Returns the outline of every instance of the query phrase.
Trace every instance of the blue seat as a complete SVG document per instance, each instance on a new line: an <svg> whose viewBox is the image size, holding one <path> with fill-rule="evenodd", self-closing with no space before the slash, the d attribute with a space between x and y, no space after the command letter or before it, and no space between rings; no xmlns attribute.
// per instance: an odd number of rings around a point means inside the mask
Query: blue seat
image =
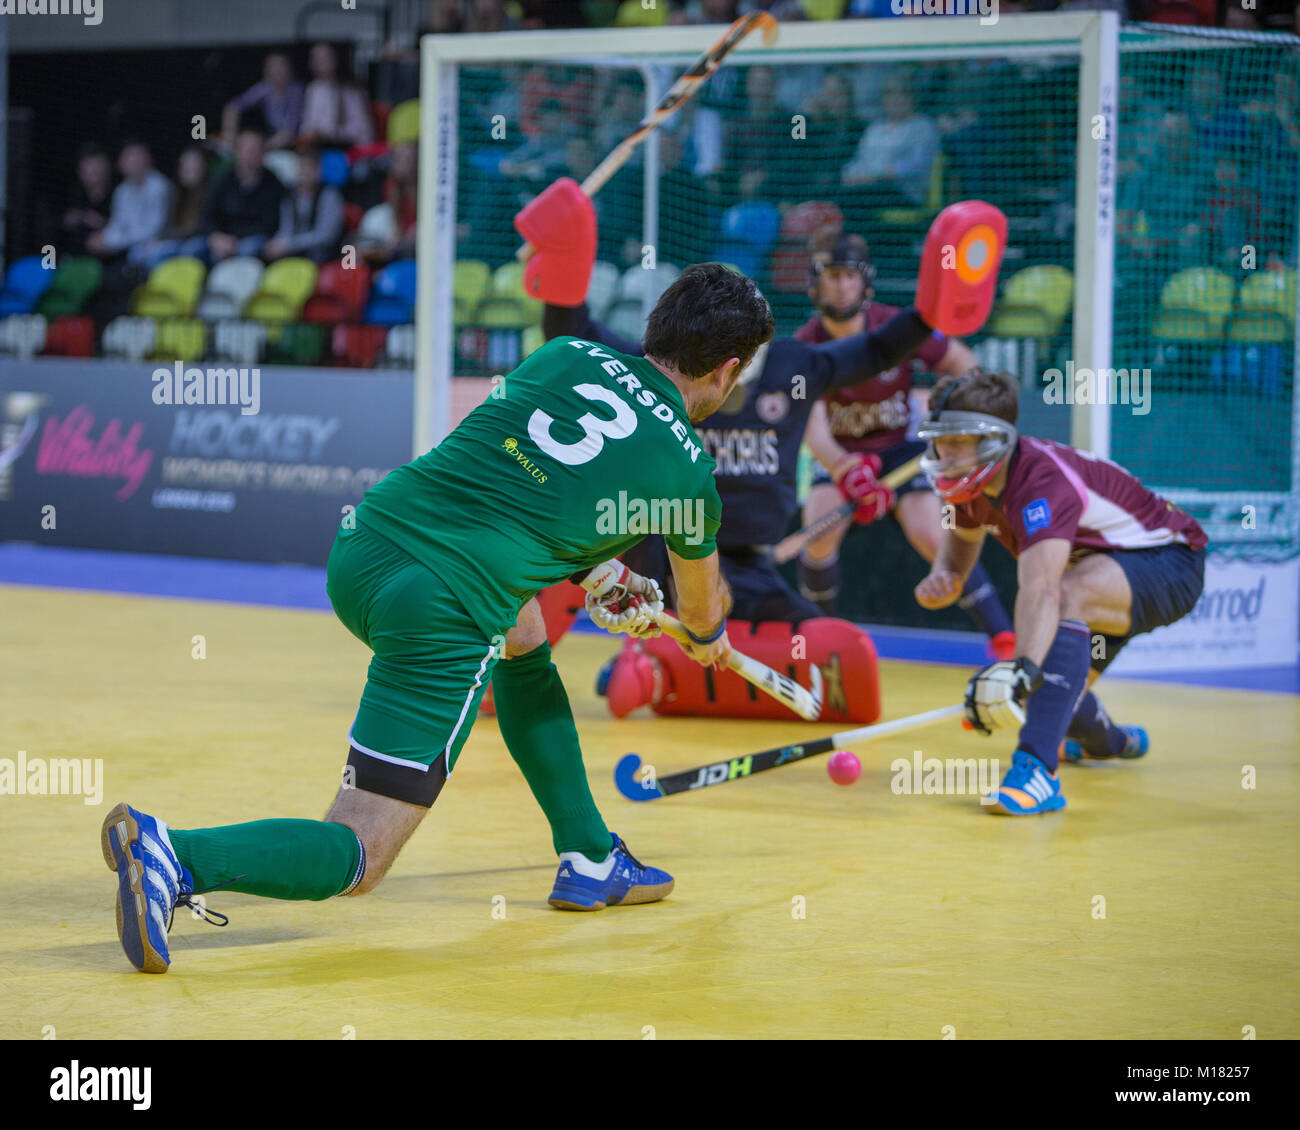
<svg viewBox="0 0 1300 1130"><path fill-rule="evenodd" d="M748 244L762 257L776 242L780 229L781 217L778 207L770 203L757 201L739 203L728 209L723 215L721 237L728 243L738 242Z"/></svg>
<svg viewBox="0 0 1300 1130"><path fill-rule="evenodd" d="M0 317L12 314L23 314L32 312L40 299L52 285L55 273L55 269L46 269L42 264L42 257L33 255L18 259L11 266L0 294Z"/></svg>
<svg viewBox="0 0 1300 1130"><path fill-rule="evenodd" d="M392 326L412 323L414 319L413 304L405 301L399 297L374 294L367 304L362 318L366 324Z"/></svg>
<svg viewBox="0 0 1300 1130"><path fill-rule="evenodd" d="M758 276L764 265L764 254L745 243L723 242L716 247L712 255L712 261L732 264L742 273L752 278Z"/></svg>
<svg viewBox="0 0 1300 1130"><path fill-rule="evenodd" d="M343 150L333 149L326 149L321 152L320 157L322 183L336 187L341 188L347 185L350 179L350 165L346 154Z"/></svg>
<svg viewBox="0 0 1300 1130"><path fill-rule="evenodd" d="M413 308L416 300L416 260L412 259L396 260L378 273L374 279L372 295L400 299Z"/></svg>

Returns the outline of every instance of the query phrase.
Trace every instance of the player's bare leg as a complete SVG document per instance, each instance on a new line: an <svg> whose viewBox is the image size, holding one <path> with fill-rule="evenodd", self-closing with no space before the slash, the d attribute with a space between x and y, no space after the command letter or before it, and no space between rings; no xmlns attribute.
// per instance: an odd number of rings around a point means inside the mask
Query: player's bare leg
<svg viewBox="0 0 1300 1130"><path fill-rule="evenodd" d="M429 809L346 785L341 788L325 819L350 828L363 844L365 852L365 869L360 882L346 894L357 895L368 893L376 888L387 873L398 853L416 829Z"/></svg>

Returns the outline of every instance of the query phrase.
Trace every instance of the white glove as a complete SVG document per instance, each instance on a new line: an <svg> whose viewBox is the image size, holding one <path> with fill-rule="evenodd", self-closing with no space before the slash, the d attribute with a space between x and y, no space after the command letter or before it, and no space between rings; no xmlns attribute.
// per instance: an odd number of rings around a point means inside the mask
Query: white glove
<svg viewBox="0 0 1300 1130"><path fill-rule="evenodd" d="M591 620L604 630L616 634L625 633L642 639L653 638L663 634L657 623L658 614L663 611L663 595L656 581L633 572L616 559L595 568L580 584L587 590L586 607Z"/></svg>
<svg viewBox="0 0 1300 1130"><path fill-rule="evenodd" d="M996 729L1022 726L1025 719L1023 702L1043 681L1042 671L1027 658L1022 657L1012 661L1003 661L990 664L978 671L968 682L965 701L966 716L973 728L987 735Z"/></svg>

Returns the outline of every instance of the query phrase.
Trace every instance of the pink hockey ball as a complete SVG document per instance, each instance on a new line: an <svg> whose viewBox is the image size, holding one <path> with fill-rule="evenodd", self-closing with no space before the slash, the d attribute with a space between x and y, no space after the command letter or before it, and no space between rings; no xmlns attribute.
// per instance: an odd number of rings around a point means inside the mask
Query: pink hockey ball
<svg viewBox="0 0 1300 1130"><path fill-rule="evenodd" d="M827 771L832 781L840 785L851 785L861 776L861 764L856 755L847 750L839 750L832 754L827 764Z"/></svg>

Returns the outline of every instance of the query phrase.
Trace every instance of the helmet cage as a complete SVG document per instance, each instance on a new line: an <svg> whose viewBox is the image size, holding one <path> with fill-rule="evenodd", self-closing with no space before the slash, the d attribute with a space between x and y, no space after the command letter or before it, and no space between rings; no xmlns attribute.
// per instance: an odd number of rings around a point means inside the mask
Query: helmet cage
<svg viewBox="0 0 1300 1130"><path fill-rule="evenodd" d="M928 445L920 460L920 468L942 499L954 503L969 502L978 496L986 485L998 472L1014 450L1018 441L1018 432L1012 424L998 417L982 413L952 410L945 410L932 414L919 425L917 435ZM940 458L935 443L936 439L949 436L975 436L978 440L975 457L956 463Z"/></svg>

